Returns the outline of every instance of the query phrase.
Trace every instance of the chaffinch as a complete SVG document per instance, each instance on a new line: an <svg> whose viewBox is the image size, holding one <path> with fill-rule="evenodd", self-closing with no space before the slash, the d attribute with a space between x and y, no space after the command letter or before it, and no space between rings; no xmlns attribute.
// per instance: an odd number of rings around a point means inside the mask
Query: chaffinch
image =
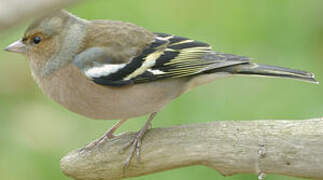
<svg viewBox="0 0 323 180"><path fill-rule="evenodd" d="M250 58L213 51L209 44L174 35L150 32L141 27L128 23L118 21L102 20L88 21L75 16L62 10L36 20L26 31L22 39L12 44L5 49L9 51L23 54L28 57L32 73L34 78L44 93L71 111L91 118L108 120L119 119L120 121L109 130L105 135L92 145L99 143L105 138L114 138L114 133L127 119L144 115L150 114L149 119L133 140L123 148L131 147L130 155L126 161L126 167L135 153L139 157L141 140L155 115L166 105L180 95L195 87L211 82L220 77L225 77L235 75L255 75L287 78L317 83L312 73L280 67L258 64L251 62Z"/></svg>

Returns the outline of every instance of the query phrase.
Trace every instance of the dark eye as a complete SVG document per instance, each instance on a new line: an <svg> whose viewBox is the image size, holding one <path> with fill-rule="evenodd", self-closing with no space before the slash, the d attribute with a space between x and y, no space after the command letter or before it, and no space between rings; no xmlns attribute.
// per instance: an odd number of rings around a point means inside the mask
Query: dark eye
<svg viewBox="0 0 323 180"><path fill-rule="evenodd" d="M42 38L38 36L37 36L33 38L33 43L35 44L39 44L42 40Z"/></svg>

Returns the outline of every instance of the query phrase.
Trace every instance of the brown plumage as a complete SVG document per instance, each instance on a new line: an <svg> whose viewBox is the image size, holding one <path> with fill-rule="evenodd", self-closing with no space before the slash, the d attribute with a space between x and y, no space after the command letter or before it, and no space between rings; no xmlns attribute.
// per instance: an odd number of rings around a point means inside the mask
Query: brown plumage
<svg viewBox="0 0 323 180"><path fill-rule="evenodd" d="M316 82L312 73L273 66L261 65L253 63L246 57L214 52L208 44L173 35L158 33L152 33L141 27L128 23L102 20L88 21L77 17L65 11L58 11L34 22L26 31L22 39L9 46L6 50L23 54L28 57L33 76L44 93L71 111L91 118L108 120L121 119L106 135L91 146L101 142L105 138L113 138L115 130L129 118L150 114L150 118L134 139L124 147L132 146L130 155L126 162L127 166L135 152L139 155L141 139L148 128L155 115L166 105L180 95L198 86L211 82L220 77L226 77L232 75L256 75L288 78Z"/></svg>

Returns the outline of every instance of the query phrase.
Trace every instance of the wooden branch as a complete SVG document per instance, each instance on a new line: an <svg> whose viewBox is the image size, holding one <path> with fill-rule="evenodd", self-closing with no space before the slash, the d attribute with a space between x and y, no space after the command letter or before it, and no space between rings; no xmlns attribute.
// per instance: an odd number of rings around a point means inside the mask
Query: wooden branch
<svg viewBox="0 0 323 180"><path fill-rule="evenodd" d="M55 10L60 9L75 2L80 1L78 0L30 0L26 1L18 0L2 0L0 3L0 30L3 30L8 28L20 22L22 22L28 18L34 16L32 15L37 15L38 17L43 14L48 13Z"/></svg>
<svg viewBox="0 0 323 180"><path fill-rule="evenodd" d="M133 133L124 134L112 140L107 140L89 150L82 151L76 150L64 157L61 161L61 168L66 175L78 180L108 180L139 176L165 170L194 165L204 165L215 169L225 176L241 173L256 173L275 174L316 179L323 179L323 118L319 119L301 120L287 120L235 121L225 121L165 128L152 129L145 135L142 146L141 161L139 162L135 159L132 160L130 167L123 169L123 165L129 152L123 153L119 152L120 148L130 140L134 135Z"/></svg>

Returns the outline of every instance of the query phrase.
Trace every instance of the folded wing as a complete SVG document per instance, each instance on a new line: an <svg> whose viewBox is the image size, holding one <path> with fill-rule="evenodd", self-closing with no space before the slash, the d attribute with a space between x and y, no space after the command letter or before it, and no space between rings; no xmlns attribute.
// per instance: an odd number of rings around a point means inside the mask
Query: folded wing
<svg viewBox="0 0 323 180"><path fill-rule="evenodd" d="M74 64L76 65L83 71L86 76L98 84L110 86L120 86L138 83L143 83L172 78L178 78L198 75L205 72L220 68L229 67L235 65L249 63L249 58L235 55L220 53L212 51L211 46L208 44L182 37L160 33L155 33L155 40L138 56L131 59L128 63L122 64L117 64L112 61L104 48L92 48L82 53L74 59Z"/></svg>

